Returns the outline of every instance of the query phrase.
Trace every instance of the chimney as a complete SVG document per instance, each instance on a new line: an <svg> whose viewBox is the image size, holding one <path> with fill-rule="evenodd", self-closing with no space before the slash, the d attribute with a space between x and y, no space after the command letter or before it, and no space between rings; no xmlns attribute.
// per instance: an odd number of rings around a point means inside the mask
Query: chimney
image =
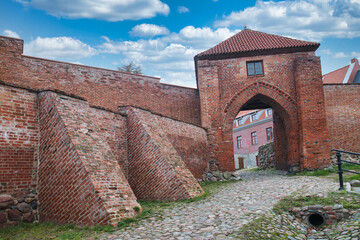
<svg viewBox="0 0 360 240"><path fill-rule="evenodd" d="M356 63L354 62L358 63L358 59L357 58L353 58L352 60L351 58L351 63Z"/></svg>

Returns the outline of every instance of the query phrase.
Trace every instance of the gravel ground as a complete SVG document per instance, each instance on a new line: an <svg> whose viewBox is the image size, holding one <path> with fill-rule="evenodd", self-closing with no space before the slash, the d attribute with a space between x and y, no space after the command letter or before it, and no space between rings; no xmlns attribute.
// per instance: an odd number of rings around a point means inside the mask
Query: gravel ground
<svg viewBox="0 0 360 240"><path fill-rule="evenodd" d="M329 192L336 191L339 185L330 179L304 176L296 176L292 177L286 176L284 172L250 171L241 171L241 176L243 180L225 187L212 196L197 202L176 204L174 207L164 210L159 217L155 216L149 219L145 219L134 225L114 232L110 235L104 236L104 239L199 239L234 239L237 237L236 232L245 224L260 216L266 216L274 219L273 224L264 227L258 230L262 231L263 237L253 239L271 239L273 231L285 231L283 237L274 239L329 239L321 232L306 233L305 226L298 222L289 214L277 216L271 210L274 204L282 198L289 195L311 195L316 194L320 196L325 196ZM359 239L359 226L360 214L354 214L352 217L338 225L335 231L339 233L335 239ZM282 216L281 221L278 218Z"/></svg>

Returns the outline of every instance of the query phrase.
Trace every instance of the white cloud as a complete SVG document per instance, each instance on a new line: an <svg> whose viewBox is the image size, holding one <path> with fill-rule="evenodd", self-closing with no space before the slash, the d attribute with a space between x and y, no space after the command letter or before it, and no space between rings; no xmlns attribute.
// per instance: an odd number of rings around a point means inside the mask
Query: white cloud
<svg viewBox="0 0 360 240"><path fill-rule="evenodd" d="M169 30L165 27L160 26L152 24L142 24L134 27L130 33L132 36L145 37L152 37L160 35L165 35L169 34Z"/></svg>
<svg viewBox="0 0 360 240"><path fill-rule="evenodd" d="M201 50L205 50L212 47L237 33L239 30L232 31L226 28L220 28L213 30L207 27L200 28L196 28L192 26L186 26L177 33L174 33L168 36L163 37L162 40L166 42L175 42L180 43L191 46L194 48Z"/></svg>
<svg viewBox="0 0 360 240"><path fill-rule="evenodd" d="M324 49L322 50L321 51L321 52L327 55L332 55L332 51L329 49Z"/></svg>
<svg viewBox="0 0 360 240"><path fill-rule="evenodd" d="M335 54L334 53L334 58L348 58L349 56L343 52L339 52Z"/></svg>
<svg viewBox="0 0 360 240"><path fill-rule="evenodd" d="M186 13L190 11L187 7L183 6L179 6L178 8L178 12L181 13Z"/></svg>
<svg viewBox="0 0 360 240"><path fill-rule="evenodd" d="M170 10L168 5L159 0L15 0L26 6L44 10L49 14L57 17L61 17L73 19L85 18L92 19L97 19L111 21L136 20L147 18L151 18L159 14L168 15Z"/></svg>
<svg viewBox="0 0 360 240"><path fill-rule="evenodd" d="M59 59L78 59L86 57L90 57L98 53L98 52L93 48L79 40L69 37L61 37L45 38L37 37L36 39L30 42L24 46L24 53L28 55L42 57L42 58Z"/></svg>
<svg viewBox="0 0 360 240"><path fill-rule="evenodd" d="M358 52L352 51L354 52L351 52L350 56L353 57L360 59L360 52Z"/></svg>
<svg viewBox="0 0 360 240"><path fill-rule="evenodd" d="M249 7L241 11L234 11L228 15L222 17L223 19L215 22L215 27L224 27L235 26L242 27L245 23L249 28L276 34L286 35L302 39L319 41L325 37L348 38L360 37L360 4L359 0L304 0L282 1L275 2L258 0L254 7Z"/></svg>
<svg viewBox="0 0 360 240"><path fill-rule="evenodd" d="M142 39L135 41L113 41L106 37L103 37L105 41L99 48L99 51L104 53L121 54L124 59L122 65L133 60L136 64L141 65L144 73L154 76L160 76L163 82L185 86L196 87L194 63L193 57L198 53L212 47L222 41L236 33L224 28L213 30L209 28L196 28L192 26L188 26L176 33L172 33L166 36L146 40Z"/></svg>
<svg viewBox="0 0 360 240"><path fill-rule="evenodd" d="M4 36L15 38L20 38L20 37L16 32L9 30L4 30L3 33Z"/></svg>

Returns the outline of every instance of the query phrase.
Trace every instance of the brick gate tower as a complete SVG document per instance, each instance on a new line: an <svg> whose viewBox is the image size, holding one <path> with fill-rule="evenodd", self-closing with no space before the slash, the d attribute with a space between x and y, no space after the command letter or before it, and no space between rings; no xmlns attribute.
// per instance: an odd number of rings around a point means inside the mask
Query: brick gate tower
<svg viewBox="0 0 360 240"><path fill-rule="evenodd" d="M330 164L330 146L326 120L320 58L314 55L320 44L273 35L248 29L244 30L214 47L195 56L195 63L201 106L201 118L202 126L208 130L208 137L210 160L217 163L221 171L231 171L235 170L233 158L232 131L233 121L240 110L267 108L271 107L274 111L274 144L276 165L278 169L285 169L291 171L322 168Z"/></svg>

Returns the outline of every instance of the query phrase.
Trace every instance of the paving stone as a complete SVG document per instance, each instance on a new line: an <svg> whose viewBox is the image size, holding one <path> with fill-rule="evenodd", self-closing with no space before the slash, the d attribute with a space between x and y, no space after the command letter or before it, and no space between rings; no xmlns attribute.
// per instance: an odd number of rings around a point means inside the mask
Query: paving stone
<svg viewBox="0 0 360 240"><path fill-rule="evenodd" d="M284 172L259 171L259 172L240 171L235 174L244 180L235 183L222 189L215 194L205 199L195 202L185 204L181 203L177 204L171 209L164 209L160 218L154 218L142 220L136 224L127 228L119 230L113 233L125 240L130 239L197 239L201 240L216 239L236 239L236 233L241 227L250 222L257 217L269 215L274 219L270 226L265 226L259 230L259 236L264 235L262 239L269 239L268 234L272 235L276 232L289 235L289 239L342 239L340 238L328 237L341 232L353 226L354 230L346 230L349 232L343 238L351 237L348 239L358 237L359 229L360 215L357 211L353 211L349 218L349 222L341 221L335 229L329 228L323 231L319 231L307 232L309 226L302 221L297 221L291 213L277 215L270 210L274 204L282 198L289 195L304 196L316 195L325 196L330 192L337 191L339 185L330 179L304 176L297 176L293 177L285 176ZM350 235L356 233L357 230L357 235Z"/></svg>

